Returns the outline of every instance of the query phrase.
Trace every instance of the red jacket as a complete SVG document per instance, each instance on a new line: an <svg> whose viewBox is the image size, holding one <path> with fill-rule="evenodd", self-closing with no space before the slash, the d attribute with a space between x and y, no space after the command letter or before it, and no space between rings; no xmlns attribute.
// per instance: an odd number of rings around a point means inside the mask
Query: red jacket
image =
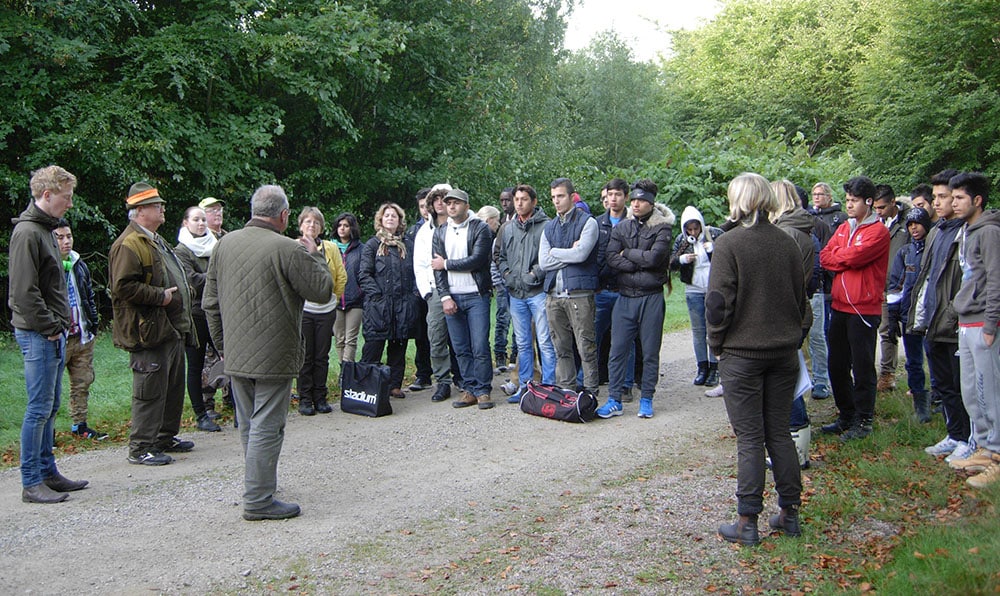
<svg viewBox="0 0 1000 596"><path fill-rule="evenodd" d="M836 274L832 287L832 308L841 312L864 315L881 315L890 243L890 235L884 224L873 214L852 229L853 219L841 224L820 254L820 263L823 268Z"/></svg>

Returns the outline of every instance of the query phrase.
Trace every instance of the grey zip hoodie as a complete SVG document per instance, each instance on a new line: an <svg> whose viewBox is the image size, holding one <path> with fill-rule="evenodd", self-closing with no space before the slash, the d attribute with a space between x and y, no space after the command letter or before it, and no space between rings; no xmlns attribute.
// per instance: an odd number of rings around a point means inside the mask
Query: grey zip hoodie
<svg viewBox="0 0 1000 596"><path fill-rule="evenodd" d="M968 326L983 323L983 334L996 335L998 323L1000 319L1000 210L987 210L973 224L963 227L958 236L960 259L963 273L961 286L953 301L953 307L959 316L959 324Z"/></svg>

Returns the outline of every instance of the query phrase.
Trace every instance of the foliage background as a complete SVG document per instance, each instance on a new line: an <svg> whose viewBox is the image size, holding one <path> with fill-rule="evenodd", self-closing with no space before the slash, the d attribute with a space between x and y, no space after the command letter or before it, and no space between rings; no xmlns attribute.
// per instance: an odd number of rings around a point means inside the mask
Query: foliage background
<svg viewBox="0 0 1000 596"><path fill-rule="evenodd" d="M108 246L126 222L122 201L129 185L142 178L155 184L170 203L162 234L172 241L184 208L208 194L227 200L227 228L239 227L248 216L248 196L260 183L282 183L296 208L317 204L330 216L345 210L359 214L367 235L373 210L384 200L397 201L415 213L412 197L418 188L445 181L469 190L475 207L494 200L501 188L525 181L543 190L556 176L569 176L596 211L599 188L612 176L653 178L675 211L694 203L715 223L725 216L725 185L745 169L808 186L821 179L836 184L860 172L905 192L943 167L982 170L995 180L1000 171L1000 49L1000 14L993 0L728 0L718 18L692 31L672 31L673 53L654 63L637 63L624 40L609 32L578 53L566 52L562 41L573 0L76 0L1 0L0 22L0 218L14 218L27 204L30 171L57 162L80 177L71 218L78 247L103 285ZM6 278L7 227L0 234L0 276Z"/></svg>

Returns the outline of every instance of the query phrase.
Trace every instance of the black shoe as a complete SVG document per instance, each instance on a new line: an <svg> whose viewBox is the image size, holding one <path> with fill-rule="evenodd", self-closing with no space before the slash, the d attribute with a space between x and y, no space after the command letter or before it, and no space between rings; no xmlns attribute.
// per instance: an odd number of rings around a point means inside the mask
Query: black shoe
<svg viewBox="0 0 1000 596"><path fill-rule="evenodd" d="M318 398L315 400L315 404L314 408L317 413L327 414L333 412L333 408L329 404L327 399L324 397L322 398Z"/></svg>
<svg viewBox="0 0 1000 596"><path fill-rule="evenodd" d="M68 493L55 491L44 483L40 483L31 487L22 488L22 501L26 503L52 504L64 501L69 497Z"/></svg>
<svg viewBox="0 0 1000 596"><path fill-rule="evenodd" d="M299 400L298 411L300 415L307 416L312 416L316 414L316 411L312 399L299 396Z"/></svg>
<svg viewBox="0 0 1000 596"><path fill-rule="evenodd" d="M708 368L709 364L707 361L698 362L698 370L696 376L692 382L695 386L701 386L705 385L708 373Z"/></svg>
<svg viewBox="0 0 1000 596"><path fill-rule="evenodd" d="M199 430L207 432L218 432L222 430L220 426L206 413L197 418L196 425Z"/></svg>
<svg viewBox="0 0 1000 596"><path fill-rule="evenodd" d="M718 363L709 363L706 378L703 386L710 387L714 387L719 384L719 380Z"/></svg>
<svg viewBox="0 0 1000 596"><path fill-rule="evenodd" d="M45 479L44 484L49 488L58 492L70 492L80 490L86 487L90 483L85 480L77 481L73 481L57 473Z"/></svg>
<svg viewBox="0 0 1000 596"><path fill-rule="evenodd" d="M74 424L71 429L72 434L81 437L100 441L108 438L108 434L89 428L85 422L78 425Z"/></svg>
<svg viewBox="0 0 1000 596"><path fill-rule="evenodd" d="M301 511L299 505L292 503L285 503L275 499L270 505L262 509L250 510L244 510L242 518L248 521L276 520L292 518L298 516Z"/></svg>
<svg viewBox="0 0 1000 596"><path fill-rule="evenodd" d="M158 451L150 451L139 454L130 454L127 459L128 463L137 465L158 466L166 465L172 463L173 460L170 456Z"/></svg>
<svg viewBox="0 0 1000 596"><path fill-rule="evenodd" d="M416 392L431 388L433 385L429 379L424 379L418 378L407 388L411 391Z"/></svg>
<svg viewBox="0 0 1000 596"><path fill-rule="evenodd" d="M781 509L780 513L771 516L769 520L769 525L772 530L784 532L788 536L797 537L801 535L801 529L799 523L799 510L798 506L791 506Z"/></svg>
<svg viewBox="0 0 1000 596"><path fill-rule="evenodd" d="M840 434L848 430L850 426L850 422L838 418L833 422L821 427L821 432L829 434Z"/></svg>
<svg viewBox="0 0 1000 596"><path fill-rule="evenodd" d="M862 439L870 435L873 431L872 419L862 419L853 423L850 428L843 433L840 438L841 442L846 442L858 439Z"/></svg>
<svg viewBox="0 0 1000 596"><path fill-rule="evenodd" d="M434 402L439 402L449 400L451 396L451 384L439 384L434 394L432 395L431 400Z"/></svg>
<svg viewBox="0 0 1000 596"><path fill-rule="evenodd" d="M495 358L498 372L505 372L508 370L508 366L507 357L505 353L498 353Z"/></svg>
<svg viewBox="0 0 1000 596"><path fill-rule="evenodd" d="M216 420L222 416L218 412L213 409L206 409L206 414L210 419L215 420Z"/></svg>
<svg viewBox="0 0 1000 596"><path fill-rule="evenodd" d="M195 444L193 441L182 440L177 437L172 437L166 445L161 446L161 451L178 453L189 452L194 448Z"/></svg>
<svg viewBox="0 0 1000 596"><path fill-rule="evenodd" d="M760 540L757 524L758 520L758 515L742 515L733 523L720 526L718 530L719 535L726 541L746 546L751 546L759 544Z"/></svg>

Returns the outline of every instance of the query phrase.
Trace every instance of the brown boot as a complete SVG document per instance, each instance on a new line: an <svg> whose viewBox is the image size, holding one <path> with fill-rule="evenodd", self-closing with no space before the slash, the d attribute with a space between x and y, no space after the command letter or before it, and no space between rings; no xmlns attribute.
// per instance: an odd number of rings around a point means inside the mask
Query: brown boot
<svg viewBox="0 0 1000 596"><path fill-rule="evenodd" d="M799 521L799 510L798 506L790 506L781 509L779 513L770 517L769 524L772 530L782 531L788 536L796 537L801 536L801 531Z"/></svg>
<svg viewBox="0 0 1000 596"><path fill-rule="evenodd" d="M489 394L484 394L477 397L478 407L480 409L489 409L494 407L494 404Z"/></svg>
<svg viewBox="0 0 1000 596"><path fill-rule="evenodd" d="M886 392L895 389L896 383L895 373L882 373L879 377L877 383L877 392Z"/></svg>
<svg viewBox="0 0 1000 596"><path fill-rule="evenodd" d="M742 515L733 523L720 526L718 530L719 535L726 541L746 546L753 546L759 544L760 540L757 524L758 520L758 515Z"/></svg>
<svg viewBox="0 0 1000 596"><path fill-rule="evenodd" d="M453 407L458 408L462 408L471 406L475 405L479 402L476 397L467 391L463 391L462 396L452 402Z"/></svg>

